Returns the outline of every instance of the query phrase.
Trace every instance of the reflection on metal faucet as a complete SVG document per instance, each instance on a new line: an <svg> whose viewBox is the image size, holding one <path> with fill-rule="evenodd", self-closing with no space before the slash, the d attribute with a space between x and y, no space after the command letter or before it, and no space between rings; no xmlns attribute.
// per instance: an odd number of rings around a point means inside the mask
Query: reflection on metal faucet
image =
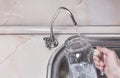
<svg viewBox="0 0 120 78"><path fill-rule="evenodd" d="M77 23L74 18L73 13L72 15L71 11L64 7L60 7L59 9L58 7L57 13L56 11L55 15L52 20L50 24L51 28L50 27L51 34L50 32L50 37L46 37L42 39L45 40L46 46L48 48L53 48L57 46L58 45L58 41L55 39L53 31L53 25L55 21L59 14L60 14L61 10L64 10L68 15L69 13L69 17L70 16L72 20L74 25L77 25Z"/></svg>

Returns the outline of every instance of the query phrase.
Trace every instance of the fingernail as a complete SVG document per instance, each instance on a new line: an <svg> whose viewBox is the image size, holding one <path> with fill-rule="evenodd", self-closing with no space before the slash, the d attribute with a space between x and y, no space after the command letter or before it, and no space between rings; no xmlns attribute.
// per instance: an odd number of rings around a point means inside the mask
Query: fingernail
<svg viewBox="0 0 120 78"><path fill-rule="evenodd" d="M96 56L100 55L100 52L96 49L94 49L94 54L92 55Z"/></svg>

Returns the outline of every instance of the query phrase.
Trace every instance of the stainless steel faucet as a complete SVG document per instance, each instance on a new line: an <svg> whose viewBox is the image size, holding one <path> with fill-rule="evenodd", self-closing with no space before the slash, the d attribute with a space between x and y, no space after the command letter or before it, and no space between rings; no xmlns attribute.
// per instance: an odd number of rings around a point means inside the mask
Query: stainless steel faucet
<svg viewBox="0 0 120 78"><path fill-rule="evenodd" d="M50 25L51 27L50 28L51 34L50 32L50 37L44 37L43 40L45 41L47 49L48 48L53 48L57 46L58 45L58 41L55 39L53 31L53 25L55 21L59 14L60 14L61 10L63 10L67 13L68 13L72 20L74 25L75 25L76 27L77 23L75 20L73 15L70 10L64 7L59 7L61 8L58 8L56 12L54 17L53 17L51 22Z"/></svg>

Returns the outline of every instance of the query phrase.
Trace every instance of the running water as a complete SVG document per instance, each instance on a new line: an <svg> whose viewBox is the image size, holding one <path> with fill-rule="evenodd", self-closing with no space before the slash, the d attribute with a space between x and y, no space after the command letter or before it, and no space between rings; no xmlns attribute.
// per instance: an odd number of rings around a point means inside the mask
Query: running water
<svg viewBox="0 0 120 78"><path fill-rule="evenodd" d="M75 26L76 32L78 36L79 39L81 40L82 39L86 41L88 45L89 44L90 44L88 39L83 37L82 36L79 30L79 27L77 26ZM100 70L100 74L103 75L104 75L104 71L102 70Z"/></svg>
<svg viewBox="0 0 120 78"><path fill-rule="evenodd" d="M93 54L94 50L93 48L87 39L82 36L78 33L78 36L73 36L67 39L65 43L65 55L67 59L69 64L70 78L97 78L97 74L96 71L93 61L92 57L93 59Z"/></svg>
<svg viewBox="0 0 120 78"><path fill-rule="evenodd" d="M90 64L85 62L82 62L78 64L69 64L70 66L69 65L70 71L71 75L70 73L70 78L97 78L96 71L93 65L94 64Z"/></svg>
<svg viewBox="0 0 120 78"><path fill-rule="evenodd" d="M80 39L81 37L82 39L82 36L80 32L79 31L79 27L77 26L75 26L76 32Z"/></svg>
<svg viewBox="0 0 120 78"><path fill-rule="evenodd" d="M91 53L93 49L91 48L90 50L90 45L87 46L78 50L75 50L74 48L74 52L69 53L67 56L68 62L69 64L70 78L97 78L97 75L95 67L92 61L90 60L92 60L91 57L92 59ZM69 51L68 49L67 53Z"/></svg>

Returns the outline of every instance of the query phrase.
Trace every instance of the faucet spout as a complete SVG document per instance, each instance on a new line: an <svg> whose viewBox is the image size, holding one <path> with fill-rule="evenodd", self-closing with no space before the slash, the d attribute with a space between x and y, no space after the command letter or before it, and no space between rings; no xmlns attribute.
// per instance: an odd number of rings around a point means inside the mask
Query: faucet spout
<svg viewBox="0 0 120 78"><path fill-rule="evenodd" d="M59 7L61 8L58 8L56 12L54 17L52 19L50 23L50 27L51 25L50 30L51 34L50 32L50 37L46 37L42 39L44 39L46 43L46 47L49 48L53 48L57 46L58 45L58 41L56 40L54 35L53 30L54 23L59 14L60 14L61 10L64 10L70 17L73 22L73 23L76 27L77 23L78 22L76 22L74 17L71 11L68 9L64 7Z"/></svg>

